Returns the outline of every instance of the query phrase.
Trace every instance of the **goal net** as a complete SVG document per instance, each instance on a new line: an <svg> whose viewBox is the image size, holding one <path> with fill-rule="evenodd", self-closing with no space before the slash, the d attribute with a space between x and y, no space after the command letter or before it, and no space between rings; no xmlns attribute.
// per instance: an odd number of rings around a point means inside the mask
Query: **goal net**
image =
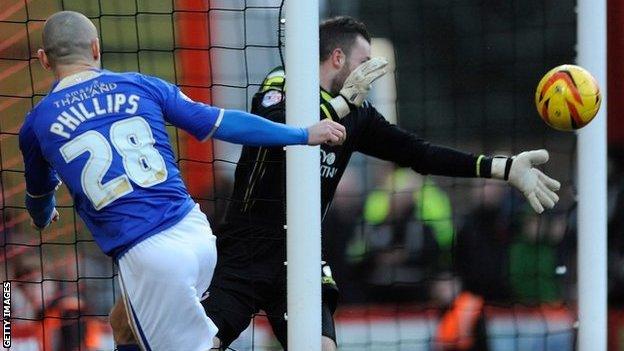
<svg viewBox="0 0 624 351"><path fill-rule="evenodd" d="M561 202L545 215L535 216L519 194L499 182L422 176L361 154L353 158L323 224L323 254L342 293L335 319L340 350L428 350L438 347L481 350L573 350L575 313L574 134L551 131L539 118L532 103L535 86L543 73L557 65L575 61L576 18L574 1L351 1L321 0L321 17L349 14L365 22L373 36L373 54L390 58L391 73L375 83L370 101L391 121L430 141L477 153L508 154L545 147L552 155L545 172L562 181ZM175 82L190 98L226 108L249 110L252 97L271 68L281 65L280 0L60 0L56 1L8 0L0 2L0 210L2 279L12 283L12 340L15 350L98 350L114 348L106 316L119 295L114 264L100 252L76 212L64 186L56 196L61 220L42 232L32 230L24 204L23 166L16 136L27 112L46 94L53 80L35 60L45 18L58 10L76 10L90 17L100 32L103 68L115 71L137 71ZM220 142L199 143L183 132L169 126L170 139L189 190L214 225L221 219L230 195L240 147ZM231 348L235 350L279 350L266 318L260 313Z"/></svg>

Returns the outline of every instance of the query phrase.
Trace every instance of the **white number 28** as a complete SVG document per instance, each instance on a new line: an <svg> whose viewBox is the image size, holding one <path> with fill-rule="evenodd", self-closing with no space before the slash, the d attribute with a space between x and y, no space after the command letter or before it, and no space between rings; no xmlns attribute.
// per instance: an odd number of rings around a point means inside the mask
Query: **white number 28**
<svg viewBox="0 0 624 351"><path fill-rule="evenodd" d="M167 180L167 170L165 162L162 156L154 147L155 141L150 126L144 118L136 116L113 123L110 129L110 137L111 143L100 133L92 130L84 133L63 145L60 151L66 162L70 162L85 152L89 152L89 157L81 173L81 182L82 188L96 210L100 210L119 198L132 192L133 188L129 180L142 187L150 187ZM108 171L113 160L113 155L110 143L121 156L125 173L103 184L103 178Z"/></svg>

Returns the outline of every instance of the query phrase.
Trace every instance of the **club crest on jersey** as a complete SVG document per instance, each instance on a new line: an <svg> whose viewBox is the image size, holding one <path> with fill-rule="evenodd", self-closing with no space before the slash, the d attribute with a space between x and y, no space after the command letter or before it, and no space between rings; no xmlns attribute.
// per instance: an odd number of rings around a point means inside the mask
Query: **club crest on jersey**
<svg viewBox="0 0 624 351"><path fill-rule="evenodd" d="M325 178L332 178L337 174L338 168L334 166L336 159L336 154L333 152L328 152L321 149L321 176Z"/></svg>
<svg viewBox="0 0 624 351"><path fill-rule="evenodd" d="M262 106L267 107L272 106L281 102L283 98L282 92L275 90L269 90L268 92L264 94L262 102Z"/></svg>

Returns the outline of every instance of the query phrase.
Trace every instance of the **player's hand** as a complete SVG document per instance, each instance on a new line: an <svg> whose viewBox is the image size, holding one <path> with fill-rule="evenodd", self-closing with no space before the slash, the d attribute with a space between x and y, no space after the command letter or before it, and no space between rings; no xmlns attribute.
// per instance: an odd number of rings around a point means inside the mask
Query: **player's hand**
<svg viewBox="0 0 624 351"><path fill-rule="evenodd" d="M546 150L542 149L523 152L509 159L494 158L492 166L492 176L495 178L505 178L505 169L509 167L507 181L518 189L524 194L532 208L538 213L542 213L545 208L553 208L559 199L558 195L554 192L560 190L560 183L546 175L534 166L546 163L550 157ZM508 162L512 162L510 166L506 166Z"/></svg>
<svg viewBox="0 0 624 351"><path fill-rule="evenodd" d="M384 58L375 57L363 63L354 70L347 78L340 92L341 95L350 103L358 107L360 107L368 95L372 82L384 75L386 72L385 68L389 62Z"/></svg>
<svg viewBox="0 0 624 351"><path fill-rule="evenodd" d="M52 213L49 221L42 227L40 227L36 224L34 222L31 217L31 223L30 221L31 227L32 227L37 230L42 230L49 226L50 223L58 221L60 216L58 212L55 207Z"/></svg>
<svg viewBox="0 0 624 351"><path fill-rule="evenodd" d="M325 119L315 124L308 128L308 145L319 145L325 143L329 145L340 145L346 140L346 130L344 126L329 119Z"/></svg>
<svg viewBox="0 0 624 351"><path fill-rule="evenodd" d="M346 116L350 111L349 104L360 107L367 97L371 87L371 83L385 74L386 72L385 68L389 62L384 58L375 57L363 63L350 73L344 83L339 96L331 100L330 103L340 118Z"/></svg>

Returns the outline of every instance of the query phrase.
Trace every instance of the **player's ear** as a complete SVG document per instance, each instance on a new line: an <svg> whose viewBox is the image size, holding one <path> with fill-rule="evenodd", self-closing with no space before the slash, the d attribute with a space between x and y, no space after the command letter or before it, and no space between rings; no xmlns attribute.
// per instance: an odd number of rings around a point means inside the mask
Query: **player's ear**
<svg viewBox="0 0 624 351"><path fill-rule="evenodd" d="M332 51L331 58L332 66L337 69L341 69L346 62L346 56L342 50L343 49L337 48Z"/></svg>
<svg viewBox="0 0 624 351"><path fill-rule="evenodd" d="M38 49L37 53L37 57L38 57L40 63L45 70L50 71L52 68L46 53L45 53L44 49Z"/></svg>
<svg viewBox="0 0 624 351"><path fill-rule="evenodd" d="M97 38L93 39L92 38L91 44L92 56L94 61L99 61L100 59L100 50L99 39Z"/></svg>

